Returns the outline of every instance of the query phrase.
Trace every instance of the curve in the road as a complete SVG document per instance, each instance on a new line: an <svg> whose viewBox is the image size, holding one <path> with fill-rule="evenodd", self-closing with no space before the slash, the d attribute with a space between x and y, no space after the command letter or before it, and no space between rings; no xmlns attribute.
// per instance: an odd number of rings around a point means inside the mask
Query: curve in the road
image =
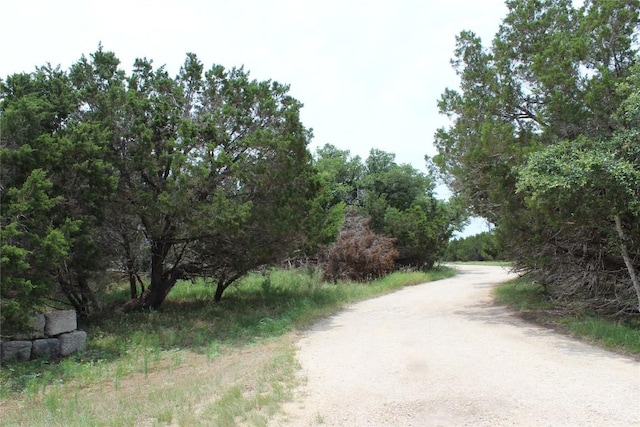
<svg viewBox="0 0 640 427"><path fill-rule="evenodd" d="M634 360L605 351L520 320L505 310L492 304L490 292L494 285L513 277L502 267L479 266L460 266L461 274L453 278L408 288L389 295L359 303L318 324L300 339L298 356L306 382L298 392L298 399L284 406L285 415L272 422L274 426L554 426L640 426L640 364Z"/></svg>

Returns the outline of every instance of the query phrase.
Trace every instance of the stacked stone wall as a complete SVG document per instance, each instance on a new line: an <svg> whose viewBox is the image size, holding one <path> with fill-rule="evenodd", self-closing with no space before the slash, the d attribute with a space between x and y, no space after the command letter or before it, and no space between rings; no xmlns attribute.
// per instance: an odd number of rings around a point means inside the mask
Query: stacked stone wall
<svg viewBox="0 0 640 427"><path fill-rule="evenodd" d="M76 312L72 310L59 310L34 316L31 325L31 332L14 337L10 340L1 343L0 354L0 362L24 361L42 357L53 358L64 357L85 350L87 334L83 331L77 330L77 319Z"/></svg>

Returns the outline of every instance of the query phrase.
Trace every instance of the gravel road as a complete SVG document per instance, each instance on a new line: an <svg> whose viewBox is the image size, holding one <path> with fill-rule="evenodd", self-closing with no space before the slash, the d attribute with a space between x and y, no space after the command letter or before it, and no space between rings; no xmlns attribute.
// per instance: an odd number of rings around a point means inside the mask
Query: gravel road
<svg viewBox="0 0 640 427"><path fill-rule="evenodd" d="M495 284L511 277L504 268L484 266L460 266L461 274L453 278L408 288L386 296L356 304L313 327L300 339L298 357L306 383L296 391L297 399L284 406L285 414L273 420L271 426L498 426L640 426L640 363L557 334L550 330L524 322L503 309L492 305L490 291Z"/></svg>

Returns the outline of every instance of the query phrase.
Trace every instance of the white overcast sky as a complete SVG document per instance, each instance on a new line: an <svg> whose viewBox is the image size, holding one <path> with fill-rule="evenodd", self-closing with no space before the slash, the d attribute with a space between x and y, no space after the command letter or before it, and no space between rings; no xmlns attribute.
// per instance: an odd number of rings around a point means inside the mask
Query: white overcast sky
<svg viewBox="0 0 640 427"><path fill-rule="evenodd" d="M304 104L302 119L306 127L313 128L314 136L310 149L329 143L365 158L372 147L394 153L399 163L409 163L418 169L425 170L424 154L434 155L433 135L437 128L447 124L446 117L439 115L436 103L444 89L457 87L458 81L449 61L453 55L456 35L463 30L473 30L488 46L507 10L503 0L324 0L320 1L302 0L127 0L94 1L90 0L10 0L0 4L0 78L18 72L28 72L48 62L66 69L83 54L90 55L100 43L119 57L127 72L137 57L151 58L156 66L164 65L174 75L184 61L186 52L195 52L207 70L213 63L229 67L242 65L258 80L270 79L291 85L290 93Z"/></svg>

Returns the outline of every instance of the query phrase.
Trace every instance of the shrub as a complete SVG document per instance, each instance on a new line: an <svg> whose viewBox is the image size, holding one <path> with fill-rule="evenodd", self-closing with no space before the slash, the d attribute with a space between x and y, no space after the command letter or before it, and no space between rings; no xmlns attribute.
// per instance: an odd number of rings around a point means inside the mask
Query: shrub
<svg viewBox="0 0 640 427"><path fill-rule="evenodd" d="M395 244L395 239L375 234L370 228L370 219L361 217L352 212L346 215L344 223L335 243L323 252L321 259L321 265L325 280L332 281L344 280L365 281L384 276L394 270L396 259L400 256Z"/></svg>

